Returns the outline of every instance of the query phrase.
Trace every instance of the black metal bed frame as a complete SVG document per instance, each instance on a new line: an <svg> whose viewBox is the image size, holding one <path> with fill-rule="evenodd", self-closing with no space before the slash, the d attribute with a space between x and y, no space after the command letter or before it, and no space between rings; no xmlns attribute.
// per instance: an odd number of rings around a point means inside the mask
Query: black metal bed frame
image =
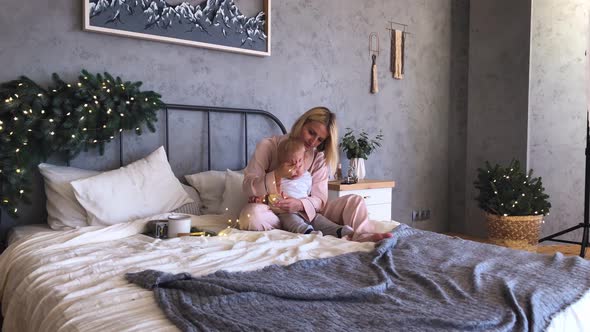
<svg viewBox="0 0 590 332"><path fill-rule="evenodd" d="M241 114L244 118L244 140L245 150L244 159L247 164L248 156L248 115L258 115L272 120L281 130L284 135L288 132L282 122L274 115L267 111L257 109L235 108L201 106L177 104L165 104L163 110L165 114L165 147L168 159L170 159L169 138L169 133L170 129L169 124L169 115L170 111L180 111L203 112L207 113L207 144L208 162L207 169L211 170L211 139L210 124L211 113L220 113ZM119 165L123 167L123 133L119 133ZM0 209L0 226L2 223L2 218L4 211ZM65 163L69 165L69 160Z"/></svg>

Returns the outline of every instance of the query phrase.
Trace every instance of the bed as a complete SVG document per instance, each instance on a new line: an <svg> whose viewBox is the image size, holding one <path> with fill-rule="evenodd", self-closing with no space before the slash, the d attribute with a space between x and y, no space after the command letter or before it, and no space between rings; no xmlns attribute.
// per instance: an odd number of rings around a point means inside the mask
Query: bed
<svg viewBox="0 0 590 332"><path fill-rule="evenodd" d="M0 257L0 290L4 331L229 331L320 330L499 331L590 331L590 263L578 257L546 256L482 244L415 229L393 221L372 221L377 230L393 232L393 238L377 244L352 242L328 236L294 234L279 230L252 232L237 230L236 212L243 202L239 194L240 172L212 170L211 147L216 145L207 137L207 168L188 177L187 195L199 206L191 217L192 226L217 233L217 236L158 239L146 233L150 221L168 218L171 210L134 218L124 214L133 208L133 203L117 205L116 199L95 188L122 184L118 177L97 172L84 179L72 181L76 196L85 209L87 224L55 230L45 224L25 225L11 229L7 248ZM253 140L247 137L249 110L170 105L172 110L206 112L205 126L211 128L209 120L214 112L237 113L244 136L243 163L247 158ZM163 148L158 150L169 152L166 158L181 157L186 153L175 153L169 142L168 107L163 116L166 123ZM90 197L110 201L108 212ZM177 192L176 206L187 197ZM285 128L275 117L271 117L283 133ZM57 211L66 212L65 205L56 205Z"/></svg>

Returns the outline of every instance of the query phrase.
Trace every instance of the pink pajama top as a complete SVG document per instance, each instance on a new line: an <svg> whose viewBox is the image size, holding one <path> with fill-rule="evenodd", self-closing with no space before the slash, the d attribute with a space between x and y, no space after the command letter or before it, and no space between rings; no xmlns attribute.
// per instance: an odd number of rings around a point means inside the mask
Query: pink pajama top
<svg viewBox="0 0 590 332"><path fill-rule="evenodd" d="M274 170L279 166L278 157L278 146L281 141L287 138L287 134L280 136L274 136L261 140L258 144L252 157L244 171L243 192L248 196L263 196L269 194L279 194L275 180ZM307 197L299 200L303 203L304 209L304 215L309 220L313 220L318 212L322 211L328 199L328 173L323 152L315 150L305 152L305 169L311 173L312 181L311 194Z"/></svg>

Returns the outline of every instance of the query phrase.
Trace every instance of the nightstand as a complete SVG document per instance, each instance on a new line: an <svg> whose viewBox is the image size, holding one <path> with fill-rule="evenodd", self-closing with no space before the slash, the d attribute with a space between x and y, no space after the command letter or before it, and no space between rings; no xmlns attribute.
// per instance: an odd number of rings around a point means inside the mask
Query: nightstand
<svg viewBox="0 0 590 332"><path fill-rule="evenodd" d="M364 179L354 184L341 184L340 181L328 181L328 200L330 200L350 194L356 194L361 196L365 201L368 211L369 219L374 220L391 220L391 210L392 190L395 186L395 181L376 180Z"/></svg>

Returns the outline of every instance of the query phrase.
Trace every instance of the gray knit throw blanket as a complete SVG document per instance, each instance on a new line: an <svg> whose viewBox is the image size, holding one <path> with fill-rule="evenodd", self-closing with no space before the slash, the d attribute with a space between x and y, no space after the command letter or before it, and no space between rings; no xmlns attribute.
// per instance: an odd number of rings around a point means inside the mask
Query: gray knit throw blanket
<svg viewBox="0 0 590 332"><path fill-rule="evenodd" d="M394 237L381 242L372 253L355 252L330 258L300 261L288 266L273 265L257 271L229 273L221 271L195 279L186 273L172 274L151 270L126 275L128 280L153 291L160 306L175 325L184 331L537 331L545 329L553 316L577 300L590 289L590 262L577 257L552 256L530 253L462 240L401 225L393 231Z"/></svg>

